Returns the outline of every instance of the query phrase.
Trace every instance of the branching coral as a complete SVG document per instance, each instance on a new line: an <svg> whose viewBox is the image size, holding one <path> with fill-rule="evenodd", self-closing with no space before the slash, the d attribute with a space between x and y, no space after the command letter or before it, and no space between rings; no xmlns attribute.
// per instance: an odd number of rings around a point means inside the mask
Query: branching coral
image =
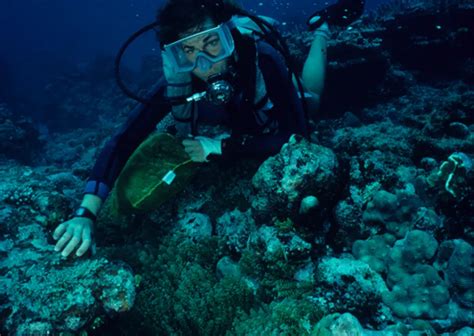
<svg viewBox="0 0 474 336"><path fill-rule="evenodd" d="M285 299L279 302L275 301L268 305L257 310L253 310L248 314L243 314L234 322L233 327L229 335L255 336L266 335L311 335L313 329L315 325L323 316L323 311L317 304L306 299L297 300L295 299Z"/></svg>
<svg viewBox="0 0 474 336"><path fill-rule="evenodd" d="M137 305L147 324L153 334L209 335L220 335L231 327L233 321L238 311L248 311L253 303L253 293L246 283L240 279L228 277L218 280L213 266L222 257L219 247L219 242L215 239L204 239L198 242L183 239L179 237L172 237L164 242L154 260L150 262L150 267L155 270L150 274L145 274L143 280L143 291L138 294Z"/></svg>

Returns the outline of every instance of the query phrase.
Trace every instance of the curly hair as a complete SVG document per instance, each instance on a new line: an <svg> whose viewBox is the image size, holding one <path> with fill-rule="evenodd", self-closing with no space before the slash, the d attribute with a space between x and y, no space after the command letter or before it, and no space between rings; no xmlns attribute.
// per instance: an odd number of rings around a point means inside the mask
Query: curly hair
<svg viewBox="0 0 474 336"><path fill-rule="evenodd" d="M211 18L217 24L228 21L232 16L242 12L242 7L233 0L168 0L158 11L156 18L158 22L156 33L158 39L162 45L173 42L179 38L180 34L190 29L203 23L205 18Z"/></svg>

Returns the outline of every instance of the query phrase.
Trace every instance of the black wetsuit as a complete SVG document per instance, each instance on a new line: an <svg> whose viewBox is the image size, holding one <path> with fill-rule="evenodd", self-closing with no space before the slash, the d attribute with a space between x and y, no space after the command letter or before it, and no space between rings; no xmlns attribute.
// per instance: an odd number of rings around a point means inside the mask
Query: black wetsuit
<svg viewBox="0 0 474 336"><path fill-rule="evenodd" d="M200 102L198 121L204 123L221 123L227 125L232 131L231 137L222 141L222 159L236 159L240 157L259 157L264 158L278 153L292 134L308 135L307 123L301 103L296 90L289 78L289 73L283 58L275 49L265 42L259 41L257 45L258 55L258 65L261 71L265 82L267 94L273 105L269 113L270 118L277 121L278 128L275 132L263 134L263 127L257 122L255 113L242 97L233 100L224 110L213 108ZM132 112L130 117L120 130L104 147L92 171L84 192L88 194L94 194L105 199L129 157L144 139L154 131L160 115L152 105L139 105ZM150 96L155 101L162 101L166 90L166 82L162 80Z"/></svg>

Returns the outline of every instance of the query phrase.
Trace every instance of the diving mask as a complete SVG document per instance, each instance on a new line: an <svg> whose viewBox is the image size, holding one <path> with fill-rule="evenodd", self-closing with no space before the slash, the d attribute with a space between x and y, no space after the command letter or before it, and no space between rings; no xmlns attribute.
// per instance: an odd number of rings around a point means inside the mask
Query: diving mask
<svg viewBox="0 0 474 336"><path fill-rule="evenodd" d="M174 69L177 73L192 71L197 66L201 71L206 72L211 68L213 64L218 62L232 55L235 48L234 41L230 30L232 27L232 20L221 24L216 27L188 36L170 44L164 45L163 51L171 62Z"/></svg>

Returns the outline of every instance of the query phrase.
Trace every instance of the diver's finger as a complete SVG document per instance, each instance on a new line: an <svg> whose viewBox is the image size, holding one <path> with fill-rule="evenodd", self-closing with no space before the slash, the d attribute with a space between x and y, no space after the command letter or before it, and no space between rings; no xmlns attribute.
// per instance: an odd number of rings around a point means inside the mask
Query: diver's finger
<svg viewBox="0 0 474 336"><path fill-rule="evenodd" d="M73 235L73 230L70 226L65 233L64 233L55 246L55 251L59 251L63 249L64 245L70 240Z"/></svg>
<svg viewBox="0 0 474 336"><path fill-rule="evenodd" d="M58 240L61 235L66 231L66 226L63 222L63 224L60 224L55 230L53 234L53 238L56 240Z"/></svg>
<svg viewBox="0 0 474 336"><path fill-rule="evenodd" d="M199 148L201 146L197 145L187 145L183 147L186 149L191 150L195 150Z"/></svg>
<svg viewBox="0 0 474 336"><path fill-rule="evenodd" d="M78 249L76 253L76 256L82 256L88 249L91 246L92 242L90 229L86 228L82 231L82 243Z"/></svg>
<svg viewBox="0 0 474 336"><path fill-rule="evenodd" d="M66 257L76 248L80 241L81 237L81 228L79 227L75 229L74 228L74 232L73 236L64 250L63 249L62 256L65 257Z"/></svg>
<svg viewBox="0 0 474 336"><path fill-rule="evenodd" d="M189 154L190 155L192 155L198 151L194 148L188 147L186 149L185 147L185 152Z"/></svg>
<svg viewBox="0 0 474 336"><path fill-rule="evenodd" d="M189 146L194 144L198 141L191 139L184 139L182 142L183 145L185 146Z"/></svg>

